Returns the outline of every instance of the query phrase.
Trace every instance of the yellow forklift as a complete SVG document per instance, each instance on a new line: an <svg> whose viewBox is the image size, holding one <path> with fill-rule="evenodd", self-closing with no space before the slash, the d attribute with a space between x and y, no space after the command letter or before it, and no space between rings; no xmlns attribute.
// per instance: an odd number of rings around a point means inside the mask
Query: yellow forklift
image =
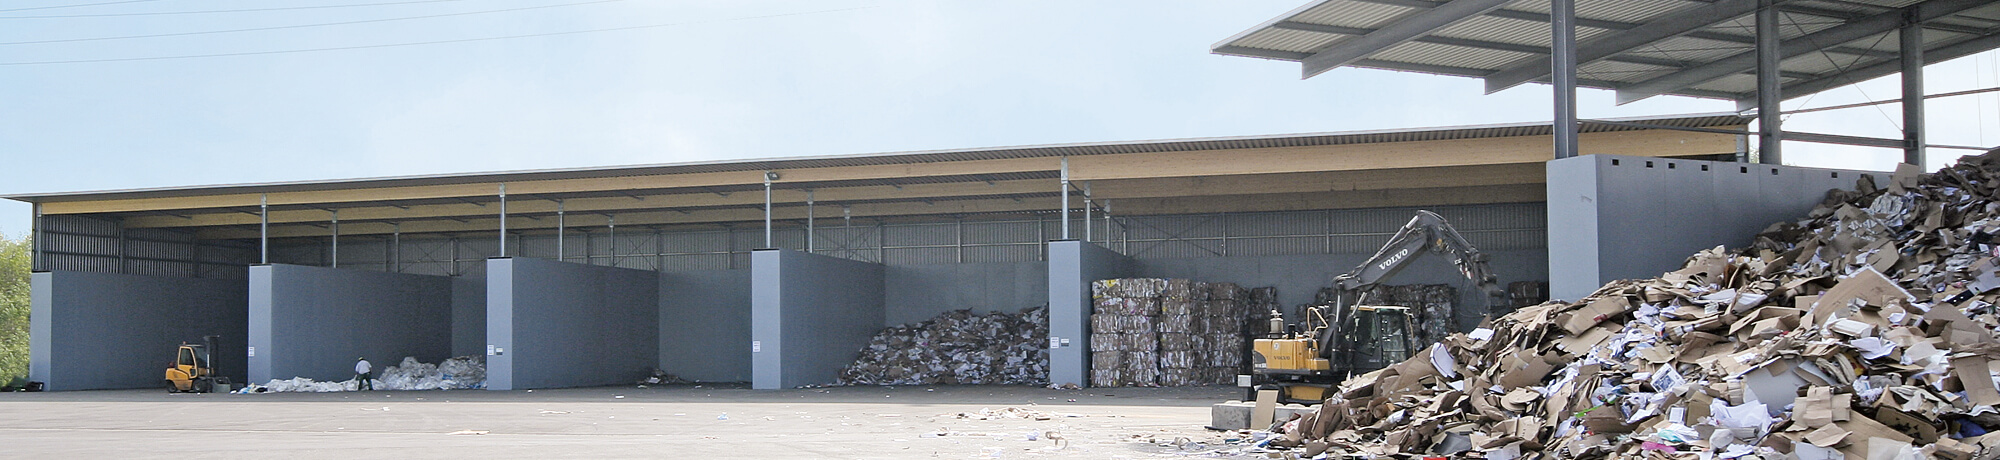
<svg viewBox="0 0 2000 460"><path fill-rule="evenodd" d="M228 378L219 375L214 360L220 335L203 336L202 343L191 343L183 342L178 346L175 359L165 371L165 378L170 393L188 392L193 393L209 393L219 389L225 392L229 391L232 384Z"/></svg>
<svg viewBox="0 0 2000 460"><path fill-rule="evenodd" d="M1407 360L1413 353L1429 345L1416 338L1417 314L1407 307L1369 305L1368 293L1424 252L1437 252L1451 257L1459 272L1478 286L1489 309L1495 297L1505 298L1505 291L1498 287L1497 277L1489 272L1485 257L1442 217L1430 211L1418 211L1418 215L1398 231L1384 247L1355 269L1332 279L1336 294L1331 304L1308 307L1297 323L1287 326L1279 313L1273 310L1269 335L1254 340L1252 360L1252 398L1256 389L1278 389L1280 403L1319 404L1345 379Z"/></svg>

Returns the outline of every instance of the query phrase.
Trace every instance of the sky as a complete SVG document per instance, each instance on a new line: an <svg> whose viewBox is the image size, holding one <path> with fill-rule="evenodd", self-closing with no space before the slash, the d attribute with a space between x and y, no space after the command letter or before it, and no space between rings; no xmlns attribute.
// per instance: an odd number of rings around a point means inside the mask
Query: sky
<svg viewBox="0 0 2000 460"><path fill-rule="evenodd" d="M1479 80L1346 67L1301 81L1299 64L1208 54L1215 42L1304 4L1306 0L1123 1L815 0L804 1L540 0L22 0L0 3L0 195L986 147L1550 121L1549 87L1532 84L1485 96ZM1928 107L1931 143L1990 146L2000 142L2000 93L1932 100ZM1578 108L1585 119L1732 111L1732 102L1662 96L1618 107L1608 91L1582 90ZM1786 129L1899 138L1899 105L1794 115ZM1927 67L1929 93L2000 86L2000 54L1989 52ZM1787 164L1887 170L1901 157L1898 151L1787 143ZM1899 84L1893 76L1788 102L1787 109L1896 98ZM0 199L0 234L19 236L29 230L30 206ZM1935 151L1931 169L1946 164L1957 151Z"/></svg>

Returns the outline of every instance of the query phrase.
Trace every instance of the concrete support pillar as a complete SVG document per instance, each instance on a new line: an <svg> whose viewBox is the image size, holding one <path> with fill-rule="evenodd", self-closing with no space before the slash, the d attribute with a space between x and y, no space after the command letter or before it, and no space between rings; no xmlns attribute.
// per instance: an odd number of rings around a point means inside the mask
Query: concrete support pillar
<svg viewBox="0 0 2000 460"><path fill-rule="evenodd" d="M1576 66L1575 0L1551 0L1552 53L1551 81L1554 85L1554 115L1553 130L1555 159L1571 158L1578 155L1578 122L1576 98Z"/></svg>
<svg viewBox="0 0 2000 460"><path fill-rule="evenodd" d="M1048 255L1050 382L1056 385L1071 384L1088 387L1090 366L1089 317L1092 311L1091 282L1098 280L1129 276L1134 267L1131 259L1098 245L1072 240L1048 242Z"/></svg>
<svg viewBox="0 0 2000 460"><path fill-rule="evenodd" d="M1778 11L1775 7L1776 0L1765 0L1755 15L1756 35L1756 63L1757 104L1759 112L1760 164L1782 165L1781 94L1780 66L1782 58Z"/></svg>
<svg viewBox="0 0 2000 460"><path fill-rule="evenodd" d="M1910 17L1908 23L1899 30L1900 48L1902 112L1905 145L1904 162L1928 170L1925 129L1923 68L1925 64L1923 44L1923 30L1916 17Z"/></svg>

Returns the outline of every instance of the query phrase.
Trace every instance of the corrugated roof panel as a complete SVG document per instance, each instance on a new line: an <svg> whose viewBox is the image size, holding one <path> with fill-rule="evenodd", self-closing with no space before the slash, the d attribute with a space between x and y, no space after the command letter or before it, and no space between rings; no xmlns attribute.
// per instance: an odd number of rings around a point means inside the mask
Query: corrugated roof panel
<svg viewBox="0 0 2000 460"><path fill-rule="evenodd" d="M1549 47L1552 40L1549 27L1546 23L1516 19L1486 16L1467 19L1459 23L1439 29L1431 35L1527 45L1545 48Z"/></svg>
<svg viewBox="0 0 2000 460"><path fill-rule="evenodd" d="M1274 28L1261 30L1231 43L1237 46L1266 49L1308 53L1349 37L1338 35Z"/></svg>
<svg viewBox="0 0 2000 460"><path fill-rule="evenodd" d="M1424 9L1345 0L1338 0L1329 2L1294 16L1293 20L1311 23L1375 29L1392 22L1406 15L1417 12Z"/></svg>
<svg viewBox="0 0 2000 460"><path fill-rule="evenodd" d="M1741 94L1753 94L1756 88L1755 75L1738 73L1694 86L1693 89L1716 91Z"/></svg>
<svg viewBox="0 0 2000 460"><path fill-rule="evenodd" d="M1484 76L1523 57L1516 51L1475 51L1454 47L1413 45L1406 44L1378 49L1350 65L1468 76ZM1546 22L1549 0L1517 0L1503 5L1500 10L1428 31L1427 36L1546 48L1549 42ZM1729 35L1742 38L1733 42L1680 37L1623 51L1620 55L1678 62L1653 64L1692 67L1749 51L1754 32L1754 18L1747 16L1728 18L1703 18L1714 23L1699 30L1703 34ZM1688 15L1713 0L1581 0L1577 8L1581 22L1595 26L1578 26L1579 41L1584 43L1611 33L1679 15ZM1793 40L1858 20L1919 4L1924 0L1794 0L1786 3L1780 19L1782 39ZM1384 4L1401 2L1393 0L1322 0L1256 27L1267 28L1279 21L1290 20L1377 29L1416 9ZM1991 2L1932 23L1926 44L1932 47L1960 41L1963 33L2000 26L2000 2ZM1630 81L1611 78L1614 74L1655 75L1657 69L1598 67L1580 70L1599 73L1592 83ZM1845 43L1846 48L1894 49L1894 40ZM1438 0L1405 3L1422 7ZM1817 71L1821 68L1802 63L1801 69ZM1734 83L1722 82L1719 87L1731 87ZM1833 68L1848 69L1852 66L1840 65Z"/></svg>
<svg viewBox="0 0 2000 460"><path fill-rule="evenodd" d="M1800 72L1816 74L1827 74L1870 64L1881 61L1881 59L1843 54L1814 52L1786 58L1782 61L1781 69L1787 72Z"/></svg>
<svg viewBox="0 0 2000 460"><path fill-rule="evenodd" d="M1647 22L1677 10L1699 5L1698 3L1673 0L1579 0L1575 8L1578 18L1630 23L1640 23ZM1503 8L1511 10L1548 14L1551 10L1550 2L1546 0L1522 0L1507 4Z"/></svg>
<svg viewBox="0 0 2000 460"><path fill-rule="evenodd" d="M1702 62L1714 60L1753 50L1751 46L1738 43L1687 37L1674 37L1622 54L1674 60L1688 62Z"/></svg>
<svg viewBox="0 0 2000 460"><path fill-rule="evenodd" d="M1374 59L1401 62L1490 70L1522 58L1536 56L1532 54L1417 42L1410 42L1395 46L1374 55Z"/></svg>
<svg viewBox="0 0 2000 460"><path fill-rule="evenodd" d="M1627 83L1641 81L1671 72L1674 68L1644 64L1611 61L1607 60L1579 66L1578 70L1579 78Z"/></svg>

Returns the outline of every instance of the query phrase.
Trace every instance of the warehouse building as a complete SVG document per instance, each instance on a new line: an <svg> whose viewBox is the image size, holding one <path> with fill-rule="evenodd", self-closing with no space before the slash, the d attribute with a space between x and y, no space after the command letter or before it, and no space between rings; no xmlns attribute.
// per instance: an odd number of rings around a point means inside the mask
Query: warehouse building
<svg viewBox="0 0 2000 460"><path fill-rule="evenodd" d="M1077 144L619 167L7 196L35 207L31 377L53 390L153 387L174 344L220 334L224 372L246 381L300 377L343 380L357 355L384 362L408 355L430 363L458 355L487 355L490 390L626 384L659 369L690 380L752 382L757 389L828 383L875 331L952 310L1005 311L1050 306L1052 381L1083 384L1087 367L1088 281L1122 276L1175 277L1277 287L1281 304L1306 304L1329 279L1367 258L1418 209L1437 210L1487 253L1502 283L1653 276L1693 250L1756 232L1771 215L1802 214L1829 188L1851 186L1860 173L1744 163L1744 117L1723 114L1625 120L1587 125L1579 136L1581 157L1550 162L1551 125L1544 123L1337 133ZM1418 262L1394 282L1463 284L1449 262ZM1487 312L1466 310L1456 320L1469 329ZM1468 288L1464 305L1481 303Z"/></svg>

